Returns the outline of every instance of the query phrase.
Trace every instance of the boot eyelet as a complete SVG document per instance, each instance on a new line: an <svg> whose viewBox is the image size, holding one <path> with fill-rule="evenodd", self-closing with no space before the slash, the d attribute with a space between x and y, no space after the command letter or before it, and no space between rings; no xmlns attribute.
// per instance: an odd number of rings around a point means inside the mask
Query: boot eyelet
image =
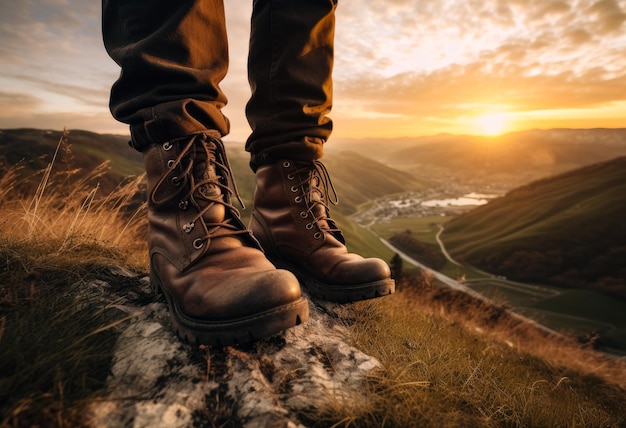
<svg viewBox="0 0 626 428"><path fill-rule="evenodd" d="M168 160L167 165L168 168L171 169L174 167L175 161L173 160Z"/></svg>
<svg viewBox="0 0 626 428"><path fill-rule="evenodd" d="M289 189L292 190L290 191L294 193L298 191L298 187L297 186L293 186Z"/></svg>
<svg viewBox="0 0 626 428"><path fill-rule="evenodd" d="M294 175L290 174L288 176L287 174L287 179L291 181L293 181L295 179Z"/></svg>
<svg viewBox="0 0 626 428"><path fill-rule="evenodd" d="M162 145L162 149L166 151L167 151L171 150L173 146L172 145L170 142L166 142Z"/></svg>
<svg viewBox="0 0 626 428"><path fill-rule="evenodd" d="M183 200L185 201L180 201L178 205L179 208L184 211L185 210L188 208L188 204L189 204L187 200Z"/></svg>
<svg viewBox="0 0 626 428"><path fill-rule="evenodd" d="M289 161L284 161L282 165L284 166L282 167L289 168L291 165Z"/></svg>
<svg viewBox="0 0 626 428"><path fill-rule="evenodd" d="M180 185L181 183L180 179L176 176L172 178L171 183L172 185L176 186L176 187Z"/></svg>
<svg viewBox="0 0 626 428"><path fill-rule="evenodd" d="M317 239L321 239L323 236L324 235L320 232L316 232L314 235L314 238Z"/></svg>
<svg viewBox="0 0 626 428"><path fill-rule="evenodd" d="M294 201L297 203L301 203L303 199L301 196L296 196L298 197L294 198Z"/></svg>
<svg viewBox="0 0 626 428"><path fill-rule="evenodd" d="M191 222L186 224L182 226L182 228L185 233L190 233L193 229L195 227L195 223Z"/></svg>
<svg viewBox="0 0 626 428"><path fill-rule="evenodd" d="M313 223L307 223L309 224L305 224L307 225L305 226L307 230L309 230L313 229L314 225Z"/></svg>
<svg viewBox="0 0 626 428"><path fill-rule="evenodd" d="M202 248L204 245L204 241L201 239L199 238L193 241L193 247L198 250Z"/></svg>
<svg viewBox="0 0 626 428"><path fill-rule="evenodd" d="M300 211L300 215L302 218L306 218L308 217L308 213L306 211L302 211L301 213Z"/></svg>

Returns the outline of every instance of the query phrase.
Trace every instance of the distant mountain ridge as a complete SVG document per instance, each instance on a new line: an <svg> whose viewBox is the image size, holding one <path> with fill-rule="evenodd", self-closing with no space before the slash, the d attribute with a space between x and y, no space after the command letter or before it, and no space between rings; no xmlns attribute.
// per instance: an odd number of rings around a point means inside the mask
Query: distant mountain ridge
<svg viewBox="0 0 626 428"><path fill-rule="evenodd" d="M559 129L523 131L492 137L441 134L432 136L383 139L339 139L331 141L325 146L327 155L323 158L340 190L341 203L338 209L347 214L352 213L366 198L421 188L434 181L445 182L453 179L468 183L488 184L493 188L512 189L541 178L620 156L626 156L626 128L612 129ZM70 142L78 165L91 167L106 159L110 160L112 173L120 177L139 174L143 171L142 156L127 145L128 136L99 134L80 130L70 130ZM32 161L32 170L45 166L44 161L35 159L42 154L52 154L62 131L31 129L0 129L0 165L13 165L21 159ZM243 144L227 141L226 145L233 162L233 169L242 171L236 177L244 192L252 193L249 183L248 155L242 150Z"/></svg>
<svg viewBox="0 0 626 428"><path fill-rule="evenodd" d="M619 157L608 161L595 164L527 184L510 192L505 196L473 210L446 223L442 238L447 248L453 256L487 271L525 282L535 282L580 288L589 288L609 292L626 298L626 224L623 220L626 209L626 157Z"/></svg>
<svg viewBox="0 0 626 428"><path fill-rule="evenodd" d="M444 134L424 137L385 139L350 139L339 141L338 146L344 150L356 150L391 167L413 173L419 179L432 178L442 180L454 177L460 180L484 183L496 187L511 189L543 177L626 155L626 128L608 129L557 129L521 131L494 137Z"/></svg>

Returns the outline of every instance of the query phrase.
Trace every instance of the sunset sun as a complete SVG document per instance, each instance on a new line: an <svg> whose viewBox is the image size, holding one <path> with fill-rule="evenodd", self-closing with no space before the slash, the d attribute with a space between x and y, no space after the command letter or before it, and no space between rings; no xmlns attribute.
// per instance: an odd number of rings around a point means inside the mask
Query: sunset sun
<svg viewBox="0 0 626 428"><path fill-rule="evenodd" d="M476 125L481 134L492 136L499 135L506 131L508 124L508 120L506 116L502 113L492 113L477 117L475 120Z"/></svg>

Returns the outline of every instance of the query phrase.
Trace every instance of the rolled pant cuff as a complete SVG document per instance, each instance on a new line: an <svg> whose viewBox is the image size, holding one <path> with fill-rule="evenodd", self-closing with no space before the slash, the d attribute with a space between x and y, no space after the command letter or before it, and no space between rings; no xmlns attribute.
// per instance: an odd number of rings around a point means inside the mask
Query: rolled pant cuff
<svg viewBox="0 0 626 428"><path fill-rule="evenodd" d="M258 152L251 152L250 166L254 172L261 166L275 163L283 159L289 159L295 161L309 162L319 159L323 157L325 140L318 137L305 137L300 139L275 145L264 149Z"/></svg>
<svg viewBox="0 0 626 428"><path fill-rule="evenodd" d="M138 115L143 121L130 125L131 137L130 146L139 151L143 151L152 145L181 138L187 135L205 132L213 137L220 138L227 134L229 130L229 123L227 118L221 114L220 110L208 102L200 102L192 100L181 101L160 104L154 107L140 111ZM212 124L211 128L207 128L207 124Z"/></svg>

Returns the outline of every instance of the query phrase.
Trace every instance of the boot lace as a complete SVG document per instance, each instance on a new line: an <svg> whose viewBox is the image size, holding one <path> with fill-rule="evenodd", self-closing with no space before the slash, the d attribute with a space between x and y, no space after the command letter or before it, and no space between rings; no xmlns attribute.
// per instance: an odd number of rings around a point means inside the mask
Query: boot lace
<svg viewBox="0 0 626 428"><path fill-rule="evenodd" d="M322 162L316 160L311 163L303 164L302 165L296 164L297 170L292 173L288 178L292 179L296 177L300 180L291 189L302 188L302 193L294 199L297 204L303 202L307 209L301 216L311 215L313 219L311 225L315 224L320 231L341 234L341 231L330 217L330 205L336 205L339 203L336 191L326 167ZM315 234L315 239L320 239L323 235L319 232Z"/></svg>
<svg viewBox="0 0 626 428"><path fill-rule="evenodd" d="M219 139L201 133L192 135L182 148L176 158L167 161L167 171L156 184L150 196L152 204L158 205L176 203L180 209L187 210L191 204L198 213L191 221L183 226L183 230L188 233L195 227L195 223L202 218L206 233L204 237L195 240L193 244L195 248L200 248L213 237L226 235L245 234L250 232L239 224L233 224L233 219L226 216L225 220L220 222L210 222L202 217L217 204L223 205L226 211L239 218L241 213L230 202L234 194L244 210L245 206L241 198L228 160L223 142ZM179 190L161 199L157 199L158 191L168 183ZM183 144L184 139L163 143L162 149L168 151L177 143ZM210 186L215 186L221 191L209 193ZM208 173L213 166L216 174Z"/></svg>

